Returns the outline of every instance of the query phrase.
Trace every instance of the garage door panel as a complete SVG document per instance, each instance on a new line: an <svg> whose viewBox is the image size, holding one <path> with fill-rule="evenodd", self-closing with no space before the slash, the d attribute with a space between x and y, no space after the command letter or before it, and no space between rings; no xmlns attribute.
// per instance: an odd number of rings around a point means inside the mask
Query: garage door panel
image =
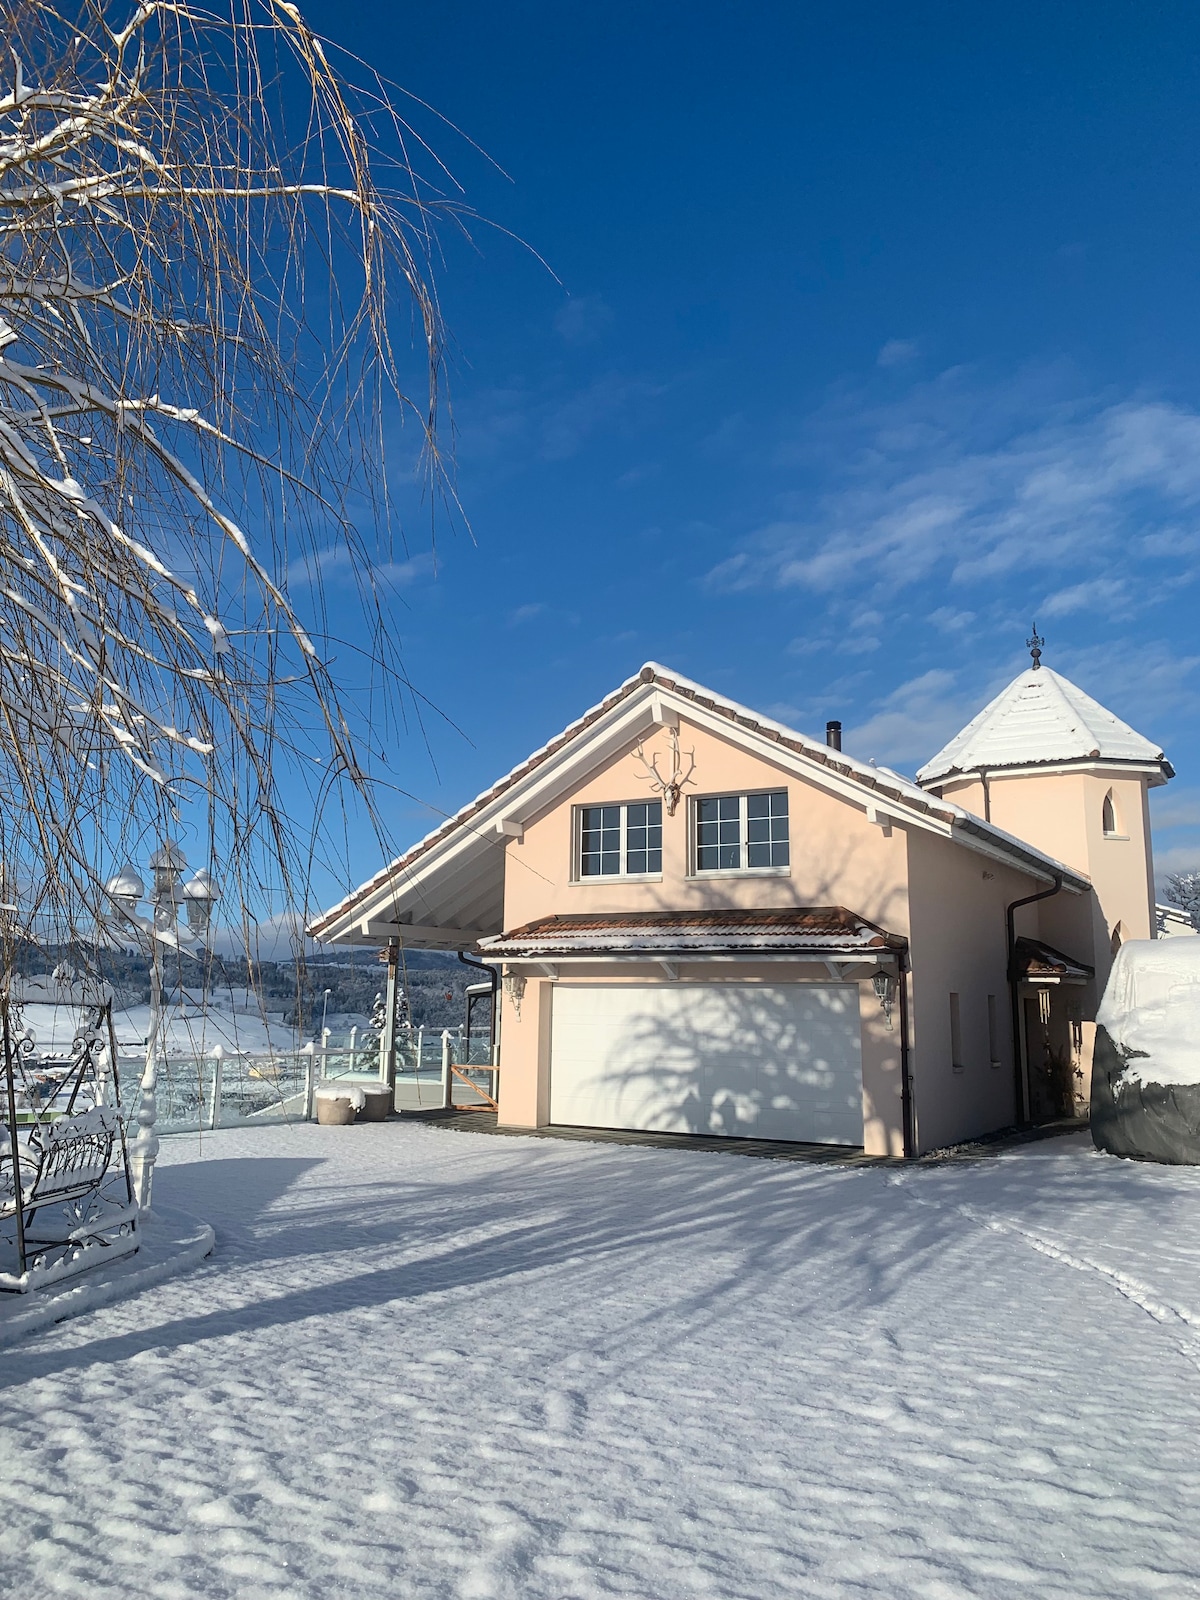
<svg viewBox="0 0 1200 1600"><path fill-rule="evenodd" d="M552 1028L551 1120L562 1124L856 1144L862 1143L861 1059L856 985L682 985L555 985Z"/></svg>

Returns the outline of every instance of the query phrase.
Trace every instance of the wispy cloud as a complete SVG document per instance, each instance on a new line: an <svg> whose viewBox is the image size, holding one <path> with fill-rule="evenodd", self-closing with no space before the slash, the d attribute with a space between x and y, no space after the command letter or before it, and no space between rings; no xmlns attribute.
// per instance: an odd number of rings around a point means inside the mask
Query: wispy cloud
<svg viewBox="0 0 1200 1600"><path fill-rule="evenodd" d="M957 672L941 668L929 670L897 686L879 701L873 714L865 721L845 731L845 748L858 758L911 771L928 759L980 709L977 690L963 685Z"/></svg>
<svg viewBox="0 0 1200 1600"><path fill-rule="evenodd" d="M1097 578L1069 586L1047 596L1039 607L1039 614L1045 617L1061 617L1083 611L1096 610L1109 614L1116 602L1128 600L1128 585L1121 579Z"/></svg>
<svg viewBox="0 0 1200 1600"><path fill-rule="evenodd" d="M554 329L567 344L578 346L593 343L604 333L615 319L612 310L600 295L577 295L569 298L554 315Z"/></svg>
<svg viewBox="0 0 1200 1600"><path fill-rule="evenodd" d="M317 585L360 582L368 576L377 584L394 588L406 588L435 571L435 558L431 551L423 552L401 561L389 560L370 564L361 556L352 552L345 542L310 552L288 565L287 586L292 591Z"/></svg>
<svg viewBox="0 0 1200 1600"><path fill-rule="evenodd" d="M877 357L877 365L885 369L905 365L916 357L919 352L919 343L914 339L893 338L887 341L880 350Z"/></svg>
<svg viewBox="0 0 1200 1600"><path fill-rule="evenodd" d="M599 374L578 388L555 385L536 391L515 384L478 394L457 413L459 459L476 467L499 464L523 469L539 461L565 461L577 455L590 440L604 434L635 433L650 404L664 392L664 386L638 375L612 371Z"/></svg>
<svg viewBox="0 0 1200 1600"><path fill-rule="evenodd" d="M877 597L931 581L986 589L1002 578L1069 573L1074 581L1045 597L1053 615L1089 606L1106 611L1123 603L1129 578L1148 557L1162 560L1188 578L1200 568L1200 550L1188 535L1200 522L1200 415L1163 400L1063 400L1039 393L1038 383L1017 384L999 395L957 369L912 389L902 402L884 407L855 406L845 395L813 418L779 457L780 467L817 479L817 489L784 491L776 498L781 513L747 537L707 577L718 592L764 586ZM1149 542L1164 522L1174 530L1165 546Z"/></svg>
<svg viewBox="0 0 1200 1600"><path fill-rule="evenodd" d="M519 625L531 621L544 613L547 609L545 604L539 602L524 604L516 608L509 613L506 620L510 627Z"/></svg>

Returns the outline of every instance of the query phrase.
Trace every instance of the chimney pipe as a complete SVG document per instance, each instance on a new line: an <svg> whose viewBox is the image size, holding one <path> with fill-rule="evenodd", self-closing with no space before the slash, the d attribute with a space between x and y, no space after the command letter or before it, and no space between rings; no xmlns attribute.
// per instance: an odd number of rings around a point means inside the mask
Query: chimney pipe
<svg viewBox="0 0 1200 1600"><path fill-rule="evenodd" d="M837 720L828 720L826 727L826 742L829 747L839 752L842 748L842 723Z"/></svg>

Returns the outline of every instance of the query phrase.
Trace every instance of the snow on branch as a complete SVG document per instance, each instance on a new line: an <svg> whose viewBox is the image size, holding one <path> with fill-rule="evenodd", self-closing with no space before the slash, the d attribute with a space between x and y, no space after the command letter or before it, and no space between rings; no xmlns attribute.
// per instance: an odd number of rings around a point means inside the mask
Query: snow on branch
<svg viewBox="0 0 1200 1600"><path fill-rule="evenodd" d="M280 0L142 3L119 28L103 0L9 0L0 97L0 877L22 897L19 924L61 938L87 935L104 900L100 884L123 860L183 818L207 839L228 905L262 913L268 888L279 906L302 906L313 825L295 811L294 780L318 769L314 798L325 805L337 781L363 786L368 765L351 734L357 720L328 667L320 555L342 547L362 611L355 642L376 697L405 683L359 525L390 526L384 449L403 417L416 422L415 454L435 492L449 493L437 449L443 334L429 267L436 217L456 209L409 164L410 133L378 84L361 93L345 81L295 7ZM306 572L304 617L288 592L288 568ZM404 340L392 334L398 310L407 319Z"/></svg>

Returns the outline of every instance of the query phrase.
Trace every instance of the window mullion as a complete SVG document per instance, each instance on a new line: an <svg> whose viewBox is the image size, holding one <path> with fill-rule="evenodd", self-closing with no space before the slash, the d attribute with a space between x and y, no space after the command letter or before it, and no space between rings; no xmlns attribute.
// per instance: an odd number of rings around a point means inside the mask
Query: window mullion
<svg viewBox="0 0 1200 1600"><path fill-rule="evenodd" d="M619 856L618 869L619 875L626 875L628 858L627 849L627 831L628 809L627 805L622 804L619 809Z"/></svg>
<svg viewBox="0 0 1200 1600"><path fill-rule="evenodd" d="M738 866L740 870L749 868L748 807L748 794L742 793L739 797L739 830L741 838Z"/></svg>

